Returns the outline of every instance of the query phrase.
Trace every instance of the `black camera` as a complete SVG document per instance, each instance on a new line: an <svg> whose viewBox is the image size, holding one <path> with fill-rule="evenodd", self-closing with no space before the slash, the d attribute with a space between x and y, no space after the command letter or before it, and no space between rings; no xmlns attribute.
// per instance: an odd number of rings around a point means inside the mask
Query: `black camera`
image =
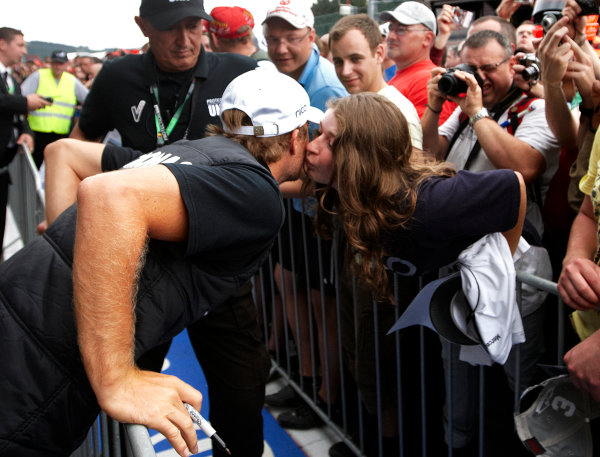
<svg viewBox="0 0 600 457"><path fill-rule="evenodd" d="M532 13L534 25L541 25L545 34L562 16L561 12L566 3L566 0L536 0ZM599 14L600 0L576 0L581 9L580 16L593 15Z"/></svg>
<svg viewBox="0 0 600 457"><path fill-rule="evenodd" d="M529 53L519 59L519 64L525 67L521 74L522 78L526 81L535 81L539 79L540 73L541 63L534 53Z"/></svg>
<svg viewBox="0 0 600 457"><path fill-rule="evenodd" d="M477 71L476 67L468 64L460 64L455 67L447 69L438 82L438 89L446 95L454 96L467 91L467 83L457 77L453 74L457 69L473 75L481 88L483 86L483 82Z"/></svg>

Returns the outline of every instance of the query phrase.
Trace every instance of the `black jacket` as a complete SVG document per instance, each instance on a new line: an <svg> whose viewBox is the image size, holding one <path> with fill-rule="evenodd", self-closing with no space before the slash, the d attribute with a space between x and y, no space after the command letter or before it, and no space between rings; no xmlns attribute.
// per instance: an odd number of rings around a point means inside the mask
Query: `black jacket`
<svg viewBox="0 0 600 457"><path fill-rule="evenodd" d="M73 307L72 265L77 207L73 204L50 226L43 236L31 242L15 255L0 265L0 456L52 457L69 455L84 439L99 411L99 407L87 378L79 353ZM181 151L182 164L169 163L170 170L178 164L180 171L207 164L222 167L243 167L261 185L248 187L246 201L261 201L261 212L248 203L248 211L269 215L266 234L258 239L250 234L247 220L236 241L232 239L218 250L233 253L227 263L205 250L194 253L185 252L184 244L151 240L138 284L136 309L135 353L137 358L148 350L167 341L234 295L262 265L283 222L285 212L277 184L267 168L260 164L241 146L222 137L211 137L205 139L173 144L162 149L158 154ZM181 190L183 198L195 198L197 205L206 205L217 213L223 202L214 200L210 206L205 196L185 191L188 186ZM251 251L237 246L255 245ZM190 238L194 224L190 213ZM237 195L234 188L231 192L233 198Z"/></svg>
<svg viewBox="0 0 600 457"><path fill-rule="evenodd" d="M15 126L18 132L17 136L26 133L33 135L26 118L28 113L27 106L27 98L21 94L20 86L13 79L14 87L14 94L9 94L7 86L0 77L0 168L8 165L15 155L17 148L8 148L9 143L14 135Z"/></svg>

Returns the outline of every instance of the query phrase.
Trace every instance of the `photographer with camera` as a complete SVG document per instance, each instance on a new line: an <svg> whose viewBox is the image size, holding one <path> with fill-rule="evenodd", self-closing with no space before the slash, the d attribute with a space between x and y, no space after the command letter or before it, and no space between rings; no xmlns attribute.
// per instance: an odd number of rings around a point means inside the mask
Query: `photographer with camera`
<svg viewBox="0 0 600 457"><path fill-rule="evenodd" d="M542 62L541 72L545 82L544 89L544 96L546 100L546 117L550 128L558 140L562 148L558 171L550 187L544 213L547 230L545 240L551 253L556 274L560 271L562 260L565 255L570 228L584 197L578 186L580 180L587 171L588 161L597 125L592 124L593 111L594 105L592 87L597 78L594 69L598 62L598 57L585 39L582 47L574 39L579 22L586 22L583 18L562 15L556 23L548 29L538 48L538 54ZM578 6L574 0L564 8L575 12Z"/></svg>
<svg viewBox="0 0 600 457"><path fill-rule="evenodd" d="M549 278L552 274L547 251L538 244L543 231L541 207L546 189L557 167L559 147L546 122L543 99L528 97L514 82L515 74L513 67L516 62L510 41L503 35L491 30L484 30L468 36L461 54L465 67L445 70L441 68L433 70L428 86L428 109L422 119L424 149L439 160L448 160L458 168L477 172L496 169L511 169L522 174L527 184L528 200L526 218L538 233L537 242L530 241L530 259L537 267L535 275ZM452 359L454 376L453 390L454 406L452 416L454 427L452 433L454 447L459 448L469 445L475 431L475 417L477 368L458 359L458 351L451 351L448 343L444 343L443 357L447 361ZM515 352L513 348L504 368L511 389L523 389L531 380L544 349L543 338L543 297L531 296L523 300L521 312L527 340L520 347L520 385L515 386ZM447 121L438 128L436 113L446 99L457 102L459 106ZM447 82L448 78L455 80L453 85Z"/></svg>

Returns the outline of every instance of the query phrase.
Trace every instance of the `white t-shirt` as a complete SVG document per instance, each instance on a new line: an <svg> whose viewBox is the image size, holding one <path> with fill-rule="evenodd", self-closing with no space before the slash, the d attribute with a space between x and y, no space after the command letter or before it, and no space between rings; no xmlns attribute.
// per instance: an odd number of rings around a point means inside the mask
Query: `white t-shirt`
<svg viewBox="0 0 600 457"><path fill-rule="evenodd" d="M408 123L409 127L409 131L412 141L413 146L422 149L422 141L423 135L419 117L415 107L400 91L393 86L388 85L379 91L378 94L387 98L400 108Z"/></svg>
<svg viewBox="0 0 600 457"><path fill-rule="evenodd" d="M514 136L528 144L542 154L546 163L546 169L541 177L540 184L541 195L543 201L551 179L557 170L561 147L548 126L545 114L545 100L537 99L532 102L526 110L520 113L522 120ZM471 125L467 125L456 140L448 154L447 160L455 165L458 170L463 169L477 138ZM541 212L528 186L527 219L533 224L540 235L543 233L543 224ZM439 134L445 137L450 141L460 125L459 117L461 110L459 106L443 125L439 127ZM479 153L469 166L469 171L481 171L492 170L496 168L489 160L482 148ZM507 109L498 120L498 124L505 128L509 125ZM514 106L526 96L524 95L512 105Z"/></svg>

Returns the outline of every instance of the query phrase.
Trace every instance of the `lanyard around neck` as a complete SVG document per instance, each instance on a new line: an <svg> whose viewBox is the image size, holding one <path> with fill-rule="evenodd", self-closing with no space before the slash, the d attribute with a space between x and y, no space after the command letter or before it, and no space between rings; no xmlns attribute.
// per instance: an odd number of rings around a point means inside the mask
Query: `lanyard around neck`
<svg viewBox="0 0 600 457"><path fill-rule="evenodd" d="M166 128L160 111L159 101L158 87L156 83L150 87L150 91L154 99L154 107L155 122L157 134L157 146L163 146L169 142L169 137L174 129L178 122L184 107L190 96L193 92L195 85L196 79L194 78L191 83L183 101L177 109ZM185 135L187 137L187 130Z"/></svg>

